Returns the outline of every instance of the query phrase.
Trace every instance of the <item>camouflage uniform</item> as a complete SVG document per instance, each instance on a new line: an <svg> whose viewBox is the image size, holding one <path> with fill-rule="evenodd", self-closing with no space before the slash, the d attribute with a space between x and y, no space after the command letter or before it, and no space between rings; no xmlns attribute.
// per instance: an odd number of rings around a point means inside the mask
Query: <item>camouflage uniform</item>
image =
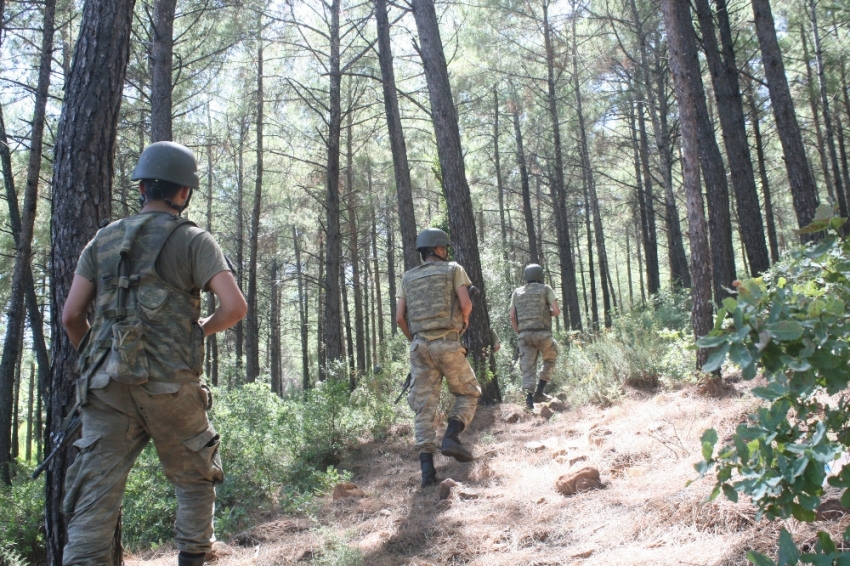
<svg viewBox="0 0 850 566"><path fill-rule="evenodd" d="M519 358L523 381L523 390L534 392L537 381L549 382L551 378L559 351L551 332L551 318L550 305L555 299L554 291L547 285L539 283L529 283L513 291L511 306L516 312L519 331L518 336ZM539 378L537 372L537 359L542 354L543 363Z"/></svg>
<svg viewBox="0 0 850 566"><path fill-rule="evenodd" d="M173 231L190 221L164 213L144 213L114 223L100 231L84 253L95 254L97 270L94 324L80 344L80 386L78 390L83 425L81 438L74 445L81 451L66 475L63 512L69 515L67 544L63 562L65 566L111 565L111 544L130 468L148 442L152 438L166 477L175 486L177 498L176 541L179 550L195 554L209 551L214 538L212 522L215 498L215 485L223 480L218 435L206 416L213 400L209 389L201 383L204 331L197 322L201 311L199 293L176 288L158 275L155 264Z"/></svg>
<svg viewBox="0 0 850 566"><path fill-rule="evenodd" d="M459 286L471 284L461 265L453 262L426 262L405 273L402 278L399 297L407 302L408 322L414 337L409 349L413 383L408 394L408 402L414 413L415 448L421 453L435 453L437 449L435 423L443 376L445 376L449 390L456 398L447 419L457 419L466 427L472 421L481 391L475 375L466 358L466 350L460 342L460 334L463 329L463 322L456 290Z"/></svg>

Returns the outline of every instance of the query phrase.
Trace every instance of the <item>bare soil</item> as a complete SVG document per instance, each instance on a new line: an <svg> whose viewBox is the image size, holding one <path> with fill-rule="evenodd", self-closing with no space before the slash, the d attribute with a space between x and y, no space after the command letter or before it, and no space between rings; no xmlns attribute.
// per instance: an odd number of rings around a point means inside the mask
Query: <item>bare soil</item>
<svg viewBox="0 0 850 566"><path fill-rule="evenodd" d="M747 564L746 551L754 549L773 555L780 526L785 526L798 542L813 542L817 529L838 533L850 523L850 518L841 507L830 513L830 520L812 524L756 522L754 509L745 498L734 504L722 498L704 503L713 486L713 478L698 479L692 465L701 459L699 439L705 429L714 428L726 440L757 403L739 383L720 399L703 396L696 387L653 395L637 392L621 403L610 407L559 408L549 420L510 404L480 408L471 426L460 438L475 451L476 461L464 465L438 455L435 459L439 478L457 482L441 500L439 487L420 489L418 458L412 447L411 426L398 426L384 442L367 442L354 449L342 467L353 472L353 482L367 497L325 498L314 517L280 516L230 540L216 543L215 566L322 564L385 566L467 565L474 566L615 565L726 566ZM558 478L589 466L598 469L603 488L567 496L555 491ZM147 556L127 557L128 566L176 565L176 551L163 547ZM360 553L362 562L350 559Z"/></svg>

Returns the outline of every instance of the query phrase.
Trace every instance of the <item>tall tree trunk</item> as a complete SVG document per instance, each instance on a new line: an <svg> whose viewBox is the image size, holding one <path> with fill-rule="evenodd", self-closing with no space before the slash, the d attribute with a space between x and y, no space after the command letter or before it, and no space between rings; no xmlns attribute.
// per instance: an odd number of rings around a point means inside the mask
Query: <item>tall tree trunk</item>
<svg viewBox="0 0 850 566"><path fill-rule="evenodd" d="M325 293L323 331L322 339L325 357L323 366L319 368L323 379L327 376L327 365L342 358L342 343L340 301L340 270L341 240L340 227L339 170L341 123L341 86L339 20L340 12L340 0L332 0L331 12L329 79L329 112L327 143L326 198L325 206L326 214L326 251L324 289Z"/></svg>
<svg viewBox="0 0 850 566"><path fill-rule="evenodd" d="M648 139L646 135L643 102L638 102L635 106L630 105L632 138L637 188L636 198L637 202L641 228L643 252L646 258L646 277L648 290L650 295L657 295L660 290L660 270L658 261L654 204L653 181L649 161ZM642 91L638 89L636 94L642 98ZM637 114L637 123L634 121Z"/></svg>
<svg viewBox="0 0 850 566"><path fill-rule="evenodd" d="M46 104L49 92L50 76L52 58L55 8L55 0L47 0L45 4L39 74L33 118L23 209L16 244L17 248L12 276L10 304L6 320L7 325L0 367L0 476L6 485L11 485L12 442L18 440L12 437L11 427L15 410L13 403L13 391L15 383L15 369L18 365L23 335L25 312L25 292L28 287L34 291L30 266L32 259L32 244L38 200L38 184L42 161L42 143ZM41 324L41 318L37 308L30 311L32 327L37 331L36 324ZM7 183L7 195L14 199L18 197L14 194L14 186ZM9 199L10 209L18 203ZM5 126L3 126L3 138L5 138ZM0 19L3 13L0 9Z"/></svg>
<svg viewBox="0 0 850 566"><path fill-rule="evenodd" d="M662 0L664 23L668 38L670 67L673 77L678 105L682 138L683 180L687 203L691 249L691 274L693 285L692 323L695 337L705 336L712 329L711 281L709 267L709 250L699 173L700 143L699 119L697 115L698 97L704 96L700 89L699 67L689 5L679 0ZM699 349L697 353L697 367L701 367L707 359L707 349Z"/></svg>
<svg viewBox="0 0 850 566"><path fill-rule="evenodd" d="M304 294L303 267L302 269L300 242L297 231L294 225L292 227L292 234L296 266L296 272L298 291L298 304L301 350L302 374L302 388L305 393L310 387L309 360L309 335L306 318L306 313L307 305Z"/></svg>
<svg viewBox="0 0 850 566"><path fill-rule="evenodd" d="M712 81L736 202L742 241L751 270L749 274L756 276L769 268L770 263L765 239L761 212L746 132L743 105L733 44L733 38L728 18L726 0L716 0L718 21L722 46L722 55L718 45L712 12L708 0L697 0L696 5L706 56L711 73Z"/></svg>
<svg viewBox="0 0 850 566"><path fill-rule="evenodd" d="M68 377L74 374L76 352L61 324L61 312L68 294L79 254L103 221L108 221L111 214L111 194L116 131L129 53L129 43L134 0L114 0L110 2L88 0L84 3L79 37L75 47L72 67L65 89L65 98L54 144L51 234L51 262L52 289L51 312L53 361L48 412L48 431L57 431L73 402L74 382ZM50 566L60 566L67 535L61 504L65 475L74 453L72 449L60 452L52 461L47 474L45 521L47 562ZM120 519L112 545L115 550L114 563L121 564Z"/></svg>
<svg viewBox="0 0 850 566"><path fill-rule="evenodd" d="M818 107L816 87L810 64L810 56L807 37L803 24L801 22L800 29L800 33L803 51L803 60L806 72L806 88L816 136L817 149L823 177L829 199L834 202L836 197L834 187L827 160L826 151L826 147Z"/></svg>
<svg viewBox="0 0 850 566"><path fill-rule="evenodd" d="M673 287L691 288L691 284L678 210L675 199L673 187L671 137L667 118L668 112L667 94L664 87L667 83L666 73L667 65L662 63L662 57L659 53L661 42L656 42L655 63L655 75L651 71L647 42L647 32L635 0L630 0L630 7L638 41L638 58L641 75L646 91L646 100L653 129L653 136L661 164L661 170L664 189L664 211L671 282ZM647 134L642 114L638 113L642 147L647 144ZM644 167L648 169L648 159L645 159Z"/></svg>
<svg viewBox="0 0 850 566"><path fill-rule="evenodd" d="M593 242L591 226L591 218L589 197L586 179L583 178L582 189L585 210L584 217L587 249L590 296L592 330L599 331L599 315L596 279L594 265ZM603 280L603 289L604 287L604 278ZM582 285L584 290L584 281Z"/></svg>
<svg viewBox="0 0 850 566"><path fill-rule="evenodd" d="M279 298L280 292L278 282L278 267L277 258L273 257L271 262L270 271L270 314L269 321L270 343L270 381L272 393L283 396L282 382L281 359L281 348L280 309Z"/></svg>
<svg viewBox="0 0 850 566"><path fill-rule="evenodd" d="M377 245L377 230L374 203L370 208L372 254L375 297L374 302L377 312L377 325L376 329L379 345L379 349L375 351L375 355L379 360L383 359L386 350L385 337L385 328L384 309L381 285L381 276ZM370 189L370 193L372 192L371 187L372 183L371 170L371 160L369 160L367 169Z"/></svg>
<svg viewBox="0 0 850 566"><path fill-rule="evenodd" d="M571 27L573 86L576 104L575 108L578 125L580 157L583 181L589 198L590 210L593 219L594 231L603 297L604 321L605 328L610 328L612 324L612 299L614 295L609 289L610 277L604 234L598 197L590 158L581 91L581 84L578 67L577 31L576 24L578 17L578 7L574 1L572 5Z"/></svg>
<svg viewBox="0 0 850 566"><path fill-rule="evenodd" d="M206 373L210 381L213 386L218 386L219 379L218 372L219 368L218 355L218 344L217 335L214 333L206 337ZM207 162L207 197L206 220L206 230L211 234L213 233L212 218L213 186L212 142L208 139L206 144ZM210 292L207 295L207 315L210 316L216 311L216 298L214 293ZM208 131L212 130L210 122L210 127ZM209 106L208 108L208 119L209 117Z"/></svg>
<svg viewBox="0 0 850 566"><path fill-rule="evenodd" d="M317 318L317 354L318 370L317 374L319 381L324 381L326 374L322 369L326 364L325 349L323 344L324 330L325 286L324 288L325 280L324 268L326 256L324 242L324 234L319 234L318 274L317 297L318 311L319 315ZM306 397L306 389L304 392Z"/></svg>
<svg viewBox="0 0 850 566"><path fill-rule="evenodd" d="M754 19L774 115L783 151L785 165L791 189L793 201L799 227L808 226L814 218L818 202L817 189L810 170L795 112L778 43L769 0L751 0L754 14ZM800 236L802 241L810 241L818 238L817 234Z"/></svg>
<svg viewBox="0 0 850 566"><path fill-rule="evenodd" d="M172 80L173 58L173 29L177 0L156 0L152 20L152 42L150 50L151 94L151 142L172 141Z"/></svg>
<svg viewBox="0 0 850 566"><path fill-rule="evenodd" d="M387 237L386 258L387 256L387 274L390 308L391 333L393 337L397 334L398 328L395 316L397 302L396 291L395 251L394 234L394 229L389 212L387 212L385 218L385 226Z"/></svg>
<svg viewBox="0 0 850 566"><path fill-rule="evenodd" d="M487 309L486 292L476 238L474 214L465 171L456 111L452 97L447 68L438 26L433 0L412 0L412 7L419 38L419 50L424 66L439 157L440 166L456 260L466 269L471 281L480 291L479 296L474 299L474 307L466 337L473 363L482 386L482 403L493 403L502 400L492 350L489 315Z"/></svg>
<svg viewBox="0 0 850 566"><path fill-rule="evenodd" d="M28 388L27 415L26 438L25 458L26 462L30 462L33 456L32 449L34 422L34 398L36 394L35 381L35 366L31 360L30 367Z"/></svg>
<svg viewBox="0 0 850 566"><path fill-rule="evenodd" d="M766 166L762 137L760 129L760 118L754 92L754 87L750 83L748 91L748 96L750 108L750 119L753 129L759 173L759 177L765 204L765 216L772 262L779 261L779 249L777 239L777 233L769 183Z"/></svg>
<svg viewBox="0 0 850 566"><path fill-rule="evenodd" d="M237 210L236 229L237 281L240 289L245 289L244 282L244 243L245 239L244 220L244 161L245 139L248 133L248 126L247 119L243 116L239 116L239 135L237 169ZM243 364L243 350L245 339L245 321L240 321L234 326L235 340L235 361L236 368L241 369Z"/></svg>
<svg viewBox="0 0 850 566"><path fill-rule="evenodd" d="M340 270L340 287L343 319L345 330L345 350L342 356L347 358L349 365L349 380L350 389L353 390L356 385L355 377L356 367L356 361L354 351L355 350L351 324L348 297L348 288L345 276L346 270L343 264Z"/></svg>
<svg viewBox="0 0 850 566"><path fill-rule="evenodd" d="M831 163L836 193L841 214L845 219L848 215L848 207L846 189L850 189L850 187L845 187L841 173L836 147L829 100L828 87L824 67L823 54L818 24L815 0L809 0L810 19L812 26L820 95L824 120L825 135Z"/></svg>
<svg viewBox="0 0 850 566"><path fill-rule="evenodd" d="M256 122L256 177L250 230L247 298L248 310L246 318L247 325L246 346L246 371L245 378L248 383L254 383L260 373L259 351L260 339L257 288L258 284L257 275L258 252L264 166L263 159L264 86L263 82L264 68L263 38L259 36L257 51L257 99ZM262 21L259 28L262 30Z"/></svg>
<svg viewBox="0 0 850 566"><path fill-rule="evenodd" d="M559 240L563 237L563 241L559 241L561 268L561 281L564 298L564 305L569 317L569 327L575 330L582 330L582 325L578 297L576 288L575 271L572 259L566 208L566 192L564 180L564 169L559 117L555 87L554 64L554 49L552 45L551 30L548 15L549 0L542 0L544 41L547 71L547 98L549 115L552 126L555 163L553 174L554 190L557 200L553 200L553 206L561 210L555 214L561 214L561 228Z"/></svg>
<svg viewBox="0 0 850 566"><path fill-rule="evenodd" d="M352 392L356 386L357 379L366 372L366 345L367 337L364 328L364 315L361 266L360 257L356 194L354 189L353 134L353 114L350 110L347 115L346 136L346 187L348 194L348 240L350 259L352 270L352 289L354 300L355 351L349 353L356 356L356 362L357 376L352 372L350 386ZM348 105L351 109L352 103L349 97Z"/></svg>
<svg viewBox="0 0 850 566"><path fill-rule="evenodd" d="M417 235L409 167L406 150L406 145L401 120L396 89L391 48L390 31L386 0L375 0L375 11L377 26L379 63L381 71L384 101L390 145L393 158L398 209L402 239L405 270L418 266L420 262L419 254L414 247Z"/></svg>
<svg viewBox="0 0 850 566"><path fill-rule="evenodd" d="M513 114L513 123L516 142L517 162L519 168L521 181L521 190L524 216L528 241L529 259L529 263L541 264L540 255L538 249L538 242L536 234L530 196L530 186L525 154L523 144L519 121L519 108L516 102Z"/></svg>
<svg viewBox="0 0 850 566"><path fill-rule="evenodd" d="M502 245L502 259L504 271L505 284L511 287L512 283L508 253L507 228L505 216L504 186L501 168L499 138L499 102L497 85L493 85L494 109L493 135L494 143L494 162L499 210L501 243Z"/></svg>

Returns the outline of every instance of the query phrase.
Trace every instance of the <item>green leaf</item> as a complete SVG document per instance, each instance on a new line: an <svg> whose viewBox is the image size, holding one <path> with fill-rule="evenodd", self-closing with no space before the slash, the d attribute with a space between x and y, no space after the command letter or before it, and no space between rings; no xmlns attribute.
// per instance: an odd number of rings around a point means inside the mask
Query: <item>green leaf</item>
<svg viewBox="0 0 850 566"><path fill-rule="evenodd" d="M702 348L713 348L721 345L727 342L730 335L722 334L713 336L712 335L708 335L701 338L696 341L696 345Z"/></svg>
<svg viewBox="0 0 850 566"><path fill-rule="evenodd" d="M732 486L728 484L723 484L722 487L723 492L727 499L733 502L738 502L738 494L736 490Z"/></svg>
<svg viewBox="0 0 850 566"><path fill-rule="evenodd" d="M731 361L741 367L745 367L753 364L753 358L746 346L736 343L731 345L729 355Z"/></svg>
<svg viewBox="0 0 850 566"><path fill-rule="evenodd" d="M707 361L702 368L702 371L710 373L715 371L721 367L730 349L731 344L727 343L722 346L712 351L709 356Z"/></svg>
<svg viewBox="0 0 850 566"><path fill-rule="evenodd" d="M788 320L784 320L766 325L765 329L773 339L786 342L798 340L803 335L803 327L799 322Z"/></svg>
<svg viewBox="0 0 850 566"><path fill-rule="evenodd" d="M819 531L817 534L817 537L820 543L821 547L825 553L831 554L836 552L836 545L832 540L829 534L823 531Z"/></svg>
<svg viewBox="0 0 850 566"><path fill-rule="evenodd" d="M790 534L783 528L780 533L779 540L779 549L777 566L796 566L800 558L798 549L796 547Z"/></svg>
<svg viewBox="0 0 850 566"><path fill-rule="evenodd" d="M850 489L846 489L842 494L840 498L840 504L844 507L850 507Z"/></svg>
<svg viewBox="0 0 850 566"><path fill-rule="evenodd" d="M722 300L722 304L724 309L728 312L734 312L738 306L738 302L734 298L728 297Z"/></svg>
<svg viewBox="0 0 850 566"><path fill-rule="evenodd" d="M766 556L760 553L753 551L747 552L747 559L751 562L756 566L777 566L776 563Z"/></svg>

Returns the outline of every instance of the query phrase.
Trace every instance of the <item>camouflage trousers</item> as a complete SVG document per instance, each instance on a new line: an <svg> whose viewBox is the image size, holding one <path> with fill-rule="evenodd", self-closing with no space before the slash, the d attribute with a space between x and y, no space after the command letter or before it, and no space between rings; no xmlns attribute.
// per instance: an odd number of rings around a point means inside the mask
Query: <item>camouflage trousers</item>
<svg viewBox="0 0 850 566"><path fill-rule="evenodd" d="M111 566L112 542L130 468L152 438L165 475L175 487L177 499L176 544L179 550L195 553L208 552L214 540L213 523L216 484L224 480L218 453L219 436L209 422L206 412L213 402L208 388L196 382L146 384L166 391L152 394L147 388L110 381L106 388L89 390L87 403L81 407L82 435L74 444L80 451L66 476L63 511L68 517L68 542L64 550L63 566Z"/></svg>
<svg viewBox="0 0 850 566"><path fill-rule="evenodd" d="M538 379L546 382L550 381L559 351L550 331L531 331L521 332L518 337L519 359L523 382L523 389L530 392L534 392L538 378L537 369L538 356L542 354L543 363Z"/></svg>
<svg viewBox="0 0 850 566"><path fill-rule="evenodd" d="M408 396L408 402L415 415L414 425L415 447L419 452L436 453L438 446L436 442L435 420L438 407L443 376L445 376L450 393L455 396L455 402L447 418L460 420L466 428L473 419L481 389L473 371L465 356L466 351L462 344L455 340L445 340L441 339L430 341L420 338L415 338L410 347L410 356L412 383Z"/></svg>

